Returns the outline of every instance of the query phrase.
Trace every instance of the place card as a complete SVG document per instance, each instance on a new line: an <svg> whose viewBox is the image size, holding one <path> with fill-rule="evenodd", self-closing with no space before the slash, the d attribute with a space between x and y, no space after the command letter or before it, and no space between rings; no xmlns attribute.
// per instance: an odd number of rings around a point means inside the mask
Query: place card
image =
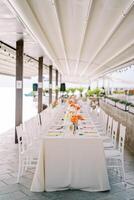
<svg viewBox="0 0 134 200"><path fill-rule="evenodd" d="M52 89L52 84L49 84L49 89Z"/></svg>
<svg viewBox="0 0 134 200"><path fill-rule="evenodd" d="M38 87L39 89L43 88L43 83L42 82L38 82Z"/></svg>
<svg viewBox="0 0 134 200"><path fill-rule="evenodd" d="M22 89L22 81L21 80L17 80L16 83L16 88L18 89Z"/></svg>

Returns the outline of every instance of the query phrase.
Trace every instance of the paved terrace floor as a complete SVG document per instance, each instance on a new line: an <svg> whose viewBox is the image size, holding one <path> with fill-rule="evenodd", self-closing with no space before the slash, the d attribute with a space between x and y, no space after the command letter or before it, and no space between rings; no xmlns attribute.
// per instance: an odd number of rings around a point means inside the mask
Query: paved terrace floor
<svg viewBox="0 0 134 200"><path fill-rule="evenodd" d="M127 182L129 182L126 189L125 188L120 179L117 175L109 171L108 173L111 187L111 191L105 192L87 192L76 190L70 190L59 192L52 192L34 193L30 192L30 187L33 175L33 172L29 171L25 174L23 178L21 178L21 183L19 184L16 183L17 170L18 166L18 146L14 144L14 135L13 131L10 131L6 134L0 135L0 200L97 200L95 199L102 200L134 200L134 155L133 155L127 151L125 151L125 169L127 178Z"/></svg>

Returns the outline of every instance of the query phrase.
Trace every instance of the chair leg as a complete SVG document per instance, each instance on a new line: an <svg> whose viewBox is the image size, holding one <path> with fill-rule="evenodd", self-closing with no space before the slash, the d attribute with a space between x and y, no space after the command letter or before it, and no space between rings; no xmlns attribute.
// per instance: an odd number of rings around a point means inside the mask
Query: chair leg
<svg viewBox="0 0 134 200"><path fill-rule="evenodd" d="M122 166L123 178L124 186L126 187L127 186L126 179L125 171L124 164L124 160L122 159L121 163L122 161Z"/></svg>
<svg viewBox="0 0 134 200"><path fill-rule="evenodd" d="M26 172L28 167L30 160L29 162L29 157L27 155L25 162L25 165L24 168Z"/></svg>
<svg viewBox="0 0 134 200"><path fill-rule="evenodd" d="M21 173L21 177L23 175L25 166L24 161L25 163L24 159L22 162Z"/></svg>
<svg viewBox="0 0 134 200"><path fill-rule="evenodd" d="M17 182L18 184L20 179L22 168L22 162L20 157L19 160L19 164L17 177Z"/></svg>

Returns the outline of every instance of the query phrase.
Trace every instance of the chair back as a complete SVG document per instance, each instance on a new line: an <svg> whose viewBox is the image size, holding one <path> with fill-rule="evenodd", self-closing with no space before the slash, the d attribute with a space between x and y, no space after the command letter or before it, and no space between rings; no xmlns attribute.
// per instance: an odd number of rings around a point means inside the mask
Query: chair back
<svg viewBox="0 0 134 200"><path fill-rule="evenodd" d="M125 138L126 134L126 127L121 124L120 123L120 128L119 141L119 150L121 154L124 154Z"/></svg>
<svg viewBox="0 0 134 200"><path fill-rule="evenodd" d="M40 134L40 118L38 113L37 115L32 118L31 117L31 122L32 130L31 128L32 134L34 139L38 139Z"/></svg>
<svg viewBox="0 0 134 200"><path fill-rule="evenodd" d="M32 124L32 120L30 119L24 122L23 130L25 134L26 136L27 134L27 143L30 145L32 145L34 136L33 135L33 130L34 128Z"/></svg>
<svg viewBox="0 0 134 200"><path fill-rule="evenodd" d="M45 120L46 110L48 109L44 110L41 112L40 112L39 116L40 114L40 119L41 125L43 125Z"/></svg>
<svg viewBox="0 0 134 200"><path fill-rule="evenodd" d="M100 107L99 113L98 111L99 115L99 119L102 123L103 121L103 116L104 112Z"/></svg>
<svg viewBox="0 0 134 200"><path fill-rule="evenodd" d="M118 122L114 120L113 119L112 132L112 143L114 147L115 150L117 147L117 136L118 126Z"/></svg>
<svg viewBox="0 0 134 200"><path fill-rule="evenodd" d="M108 120L108 116L103 110L103 123L104 131L107 131Z"/></svg>
<svg viewBox="0 0 134 200"><path fill-rule="evenodd" d="M16 127L18 141L19 149L19 155L23 153L27 150L28 146L27 142L27 138L25 134L24 133L22 124L20 124L20 125Z"/></svg>
<svg viewBox="0 0 134 200"><path fill-rule="evenodd" d="M48 128L50 124L50 122L51 124L53 120L51 119L53 119L52 116L52 108L50 109L51 108L47 108L47 109L43 111L40 113L41 125L42 129L46 129L46 126Z"/></svg>
<svg viewBox="0 0 134 200"><path fill-rule="evenodd" d="M109 116L108 119L107 131L107 135L110 136L111 136L112 128L112 121L113 121L112 117Z"/></svg>

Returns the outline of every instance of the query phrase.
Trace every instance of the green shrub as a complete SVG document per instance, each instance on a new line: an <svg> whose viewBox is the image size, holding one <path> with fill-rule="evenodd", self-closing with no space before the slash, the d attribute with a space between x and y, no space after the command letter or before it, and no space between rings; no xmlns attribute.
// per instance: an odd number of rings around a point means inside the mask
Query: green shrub
<svg viewBox="0 0 134 200"><path fill-rule="evenodd" d="M70 92L74 95L74 94L76 90L76 88L69 88Z"/></svg>
<svg viewBox="0 0 134 200"><path fill-rule="evenodd" d="M133 103L131 103L126 100L120 100L119 103L124 104L127 106L131 105Z"/></svg>
<svg viewBox="0 0 134 200"><path fill-rule="evenodd" d="M84 88L82 87L78 87L80 88L76 88L78 89L76 90L80 92L80 96L82 97L82 93L84 90Z"/></svg>
<svg viewBox="0 0 134 200"><path fill-rule="evenodd" d="M88 90L87 92L87 96L92 97L94 94L94 90Z"/></svg>
<svg viewBox="0 0 134 200"><path fill-rule="evenodd" d="M68 93L69 95L70 90L68 87L66 90L67 95Z"/></svg>
<svg viewBox="0 0 134 200"><path fill-rule="evenodd" d="M101 91L99 88L96 88L94 91L94 92L98 97L100 95Z"/></svg>

